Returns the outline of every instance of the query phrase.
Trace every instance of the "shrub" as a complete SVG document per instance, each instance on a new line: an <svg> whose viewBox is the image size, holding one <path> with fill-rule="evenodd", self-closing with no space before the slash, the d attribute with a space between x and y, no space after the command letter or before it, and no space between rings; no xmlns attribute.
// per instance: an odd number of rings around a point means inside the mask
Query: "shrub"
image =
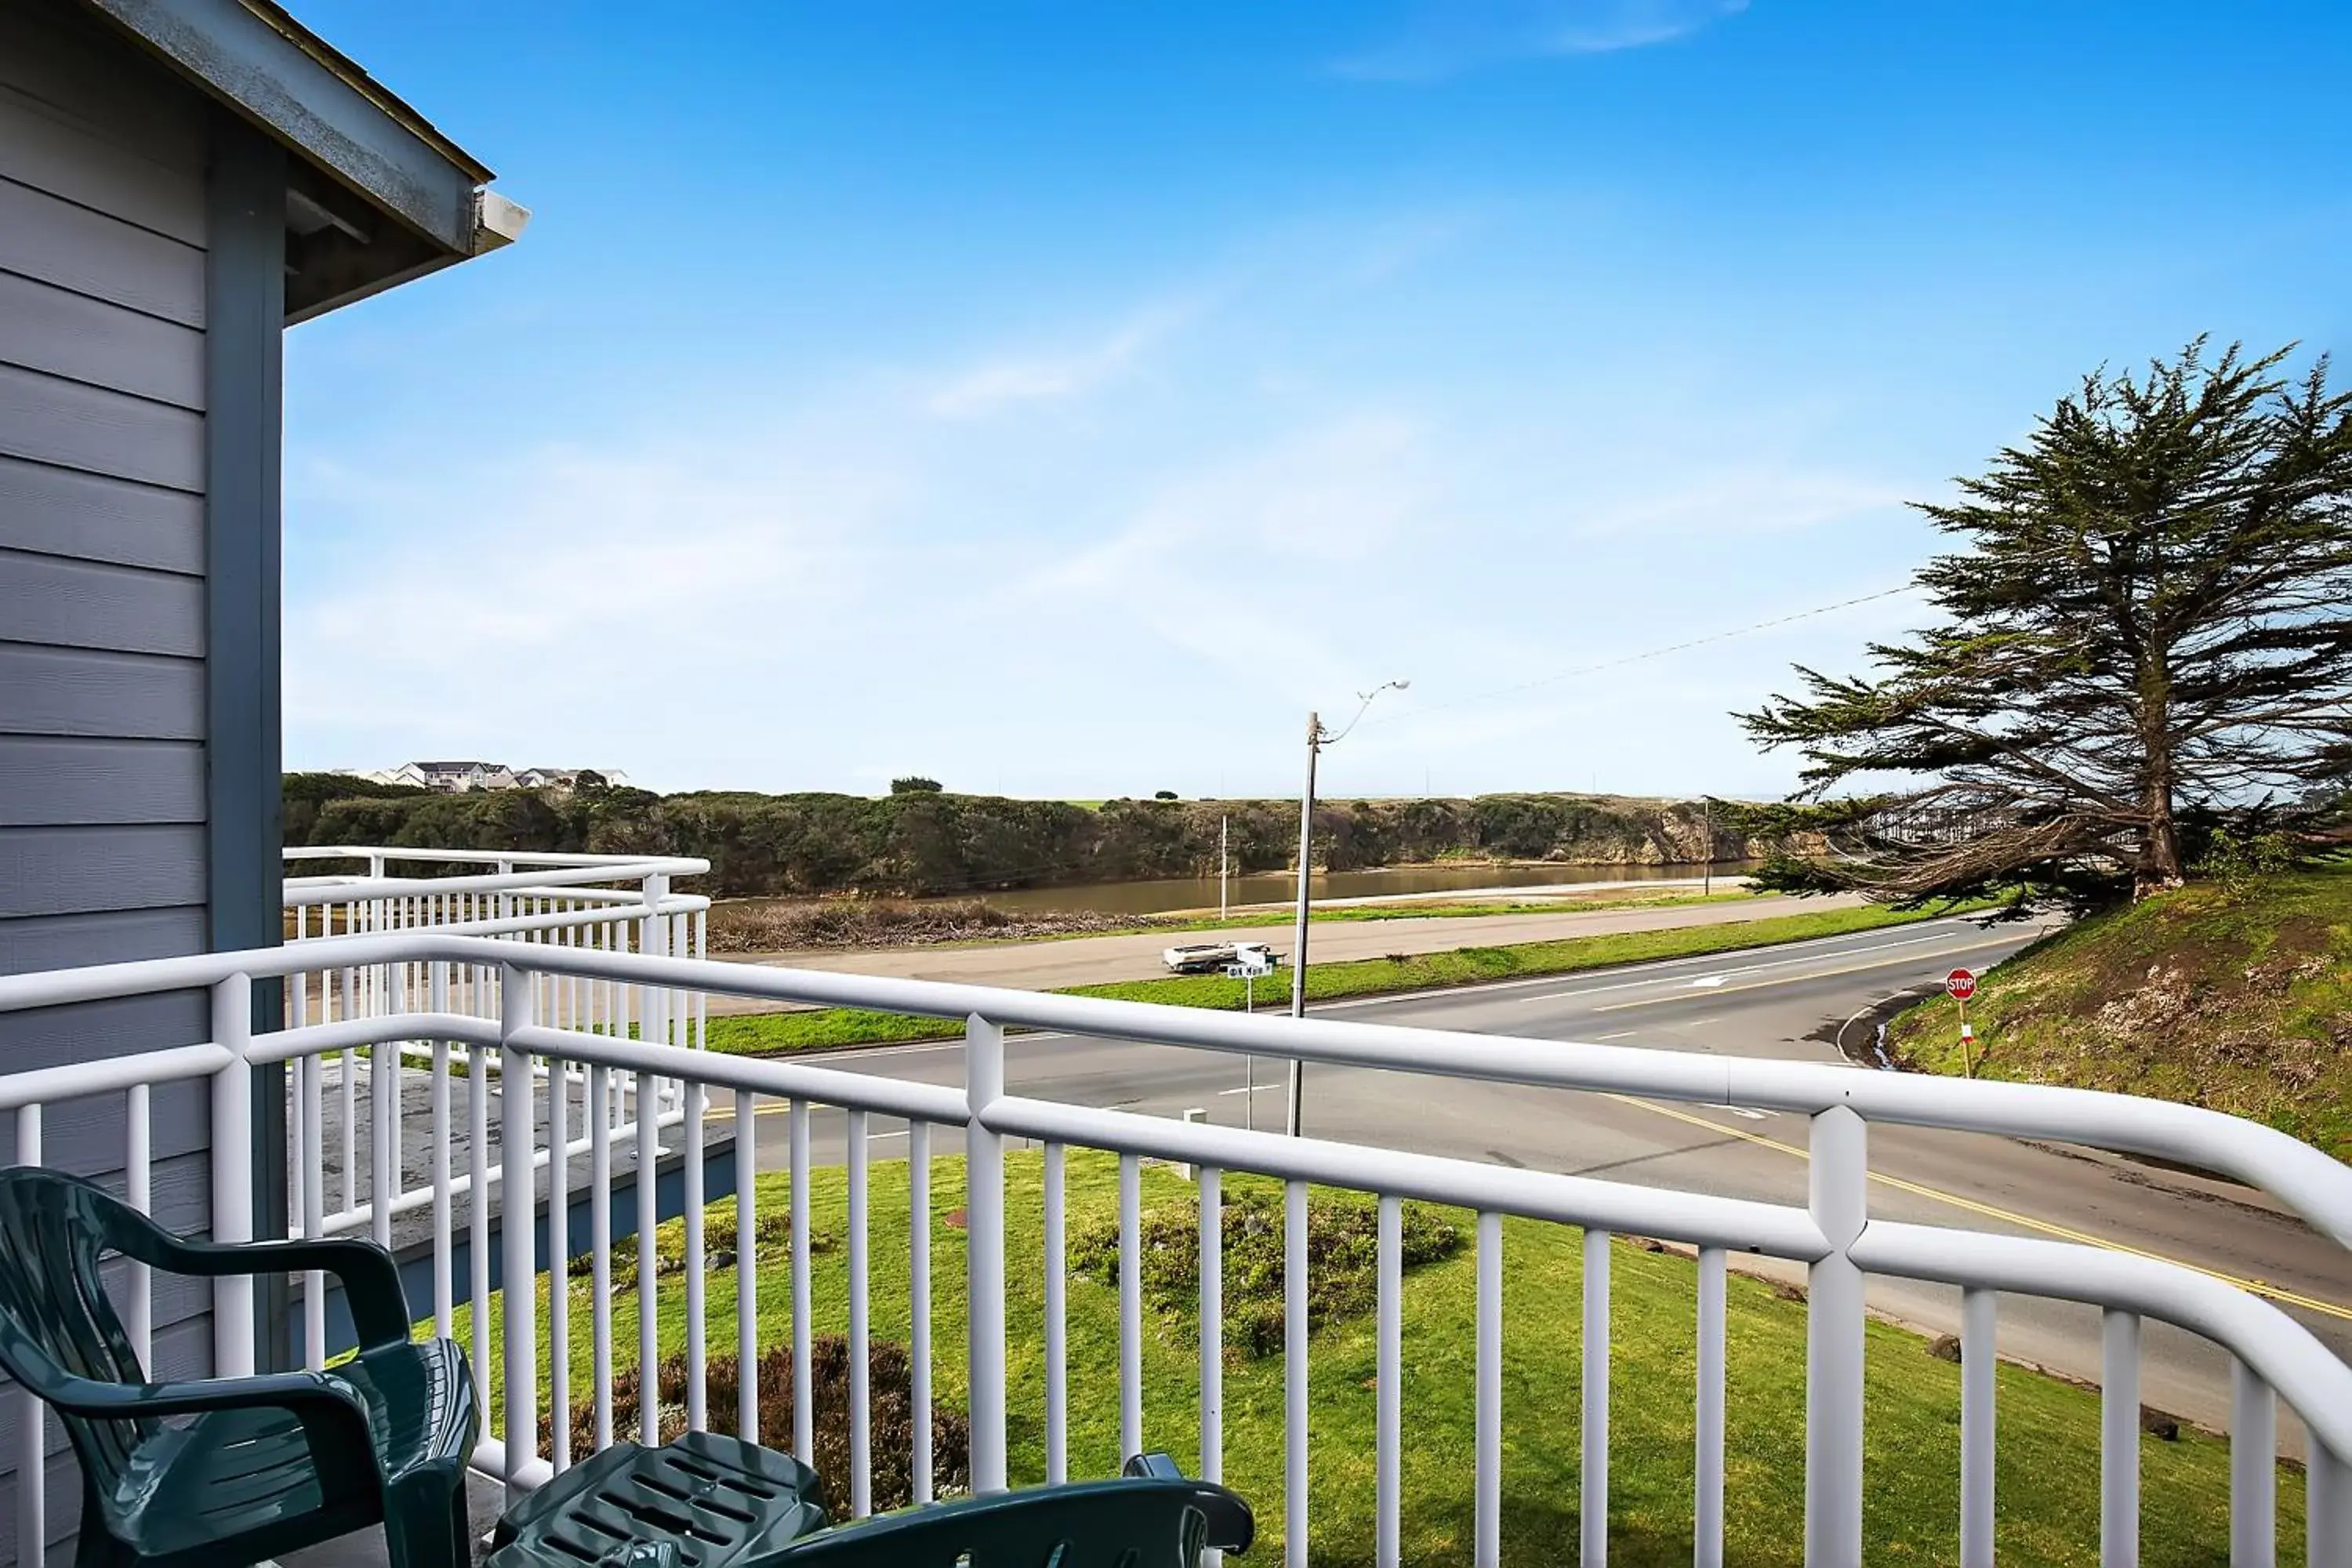
<svg viewBox="0 0 2352 1568"><path fill-rule="evenodd" d="M2242 893L2258 879L2274 876L2293 868L2296 858L2295 847L2284 834L2277 831L2238 833L2226 826L2213 831L2205 852L2193 869L2221 884L2231 894Z"/></svg>
<svg viewBox="0 0 2352 1568"><path fill-rule="evenodd" d="M716 1268L731 1265L736 1248L735 1219L730 1205L706 1210L704 1232L706 1267ZM774 1259L787 1257L791 1236L789 1209L772 1205L756 1213L757 1256ZM638 1237L634 1228L615 1234L609 1247L611 1288L615 1293L635 1288ZM665 1222L656 1232L656 1277L680 1273L685 1267L685 1237L682 1223ZM837 1233L823 1226L811 1226L810 1249L812 1257L835 1252L842 1240Z"/></svg>
<svg viewBox="0 0 2352 1568"><path fill-rule="evenodd" d="M912 1407L910 1360L903 1343L869 1341L868 1360L872 1507L878 1512L912 1504ZM850 1518L849 1346L845 1336L827 1334L812 1339L812 1388L814 1395L812 1462L820 1479L827 1514L835 1521ZM794 1394L792 1349L787 1343L765 1352L759 1360L760 1439L770 1446L788 1448L793 1428ZM930 1425L934 1492L943 1495L969 1489L969 1424L962 1413L935 1404ZM739 1362L731 1353L706 1358L708 1426L730 1435L738 1433ZM658 1440L666 1443L687 1430L688 1363L680 1354L665 1359L659 1369ZM640 1412L638 1372L633 1367L615 1372L613 1388L613 1432L617 1440L638 1434ZM572 1453L583 1456L594 1447L594 1408L592 1401L572 1411ZM551 1438L551 1417L541 1416L540 1434L542 1446Z"/></svg>
<svg viewBox="0 0 2352 1568"><path fill-rule="evenodd" d="M942 793L943 787L940 782L927 777L918 776L907 776L893 779L890 784L890 793L895 795Z"/></svg>
<svg viewBox="0 0 2352 1568"><path fill-rule="evenodd" d="M1285 1338L1285 1228L1282 1204L1273 1194L1247 1189L1226 1195L1221 1215L1225 1342L1248 1357L1279 1353ZM1362 1194L1315 1192L1308 1200L1308 1330L1371 1310L1377 1295L1377 1199ZM1145 1210L1139 1238L1144 1299L1180 1342L1198 1343L1199 1226L1197 1205L1179 1201ZM1450 1257L1465 1245L1462 1227L1435 1206L1408 1203L1402 1206L1402 1260L1408 1271ZM1070 1244L1071 1272L1113 1287L1118 1283L1118 1232L1115 1219L1087 1227Z"/></svg>

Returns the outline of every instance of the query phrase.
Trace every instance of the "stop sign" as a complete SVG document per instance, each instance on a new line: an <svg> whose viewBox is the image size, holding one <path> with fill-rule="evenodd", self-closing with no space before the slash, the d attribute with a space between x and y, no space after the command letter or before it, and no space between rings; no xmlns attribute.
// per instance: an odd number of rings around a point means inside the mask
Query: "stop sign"
<svg viewBox="0 0 2352 1568"><path fill-rule="evenodd" d="M1975 974L1967 968L1952 970L1946 978L1945 988L1949 995L1958 1001L1965 1002L1975 994L1977 982Z"/></svg>

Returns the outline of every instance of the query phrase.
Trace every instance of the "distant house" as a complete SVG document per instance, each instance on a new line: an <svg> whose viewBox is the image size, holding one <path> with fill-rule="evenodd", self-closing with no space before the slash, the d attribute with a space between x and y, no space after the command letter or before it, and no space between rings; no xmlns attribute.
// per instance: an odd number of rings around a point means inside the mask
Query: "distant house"
<svg viewBox="0 0 2352 1568"><path fill-rule="evenodd" d="M541 767L513 768L501 763L470 760L410 761L392 769L358 773L375 782L457 793L520 788L546 788L569 791L584 779L609 784L625 784L626 775L619 770Z"/></svg>

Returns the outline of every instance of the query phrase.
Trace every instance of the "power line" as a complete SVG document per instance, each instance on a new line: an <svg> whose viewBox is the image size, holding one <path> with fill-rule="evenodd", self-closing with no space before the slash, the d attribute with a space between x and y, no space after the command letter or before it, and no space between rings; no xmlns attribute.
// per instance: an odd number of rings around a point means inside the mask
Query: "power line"
<svg viewBox="0 0 2352 1568"><path fill-rule="evenodd" d="M1916 590L1920 584L1911 583L1788 615L1617 658L1563 670L1543 677L1362 721L1364 727L1402 722L1432 713L1451 710L1559 683L1563 680L1621 667L1755 633Z"/></svg>

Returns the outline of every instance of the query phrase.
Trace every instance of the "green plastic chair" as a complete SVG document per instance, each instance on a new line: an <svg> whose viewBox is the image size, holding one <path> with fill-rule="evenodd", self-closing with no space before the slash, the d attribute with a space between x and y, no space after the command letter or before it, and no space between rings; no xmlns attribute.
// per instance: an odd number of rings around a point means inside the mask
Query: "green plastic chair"
<svg viewBox="0 0 2352 1568"><path fill-rule="evenodd" d="M928 1505L822 1531L763 1556L747 1559L742 1568L1196 1568L1205 1549L1244 1552L1254 1539L1254 1520L1245 1500L1221 1486L1185 1478L1167 1455L1151 1453L1129 1460L1122 1479L1004 1492Z"/></svg>
<svg viewBox="0 0 2352 1568"><path fill-rule="evenodd" d="M382 1523L397 1568L462 1568L470 1562L464 1475L481 1419L469 1367L453 1341L415 1343L396 1265L384 1250L356 1238L218 1244L179 1238L89 1182L37 1167L0 1168L0 1367L58 1413L79 1462L84 1490L77 1568L234 1568ZM110 1250L169 1274L210 1277L323 1270L341 1281L360 1342L356 1355L331 1370L158 1384L147 1381L101 1284L100 1257Z"/></svg>

